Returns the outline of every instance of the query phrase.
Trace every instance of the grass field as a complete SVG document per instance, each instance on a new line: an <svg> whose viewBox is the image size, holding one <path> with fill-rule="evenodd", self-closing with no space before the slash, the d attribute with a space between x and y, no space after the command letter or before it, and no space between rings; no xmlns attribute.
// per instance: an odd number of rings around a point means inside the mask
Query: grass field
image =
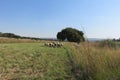
<svg viewBox="0 0 120 80"><path fill-rule="evenodd" d="M66 53L66 49L62 48L52 48L44 46L44 44L42 43L4 43L0 44L0 80L75 80L74 77L71 72L71 67L72 69L70 62Z"/></svg>
<svg viewBox="0 0 120 80"><path fill-rule="evenodd" d="M115 46L117 45L113 43L103 43L99 42L95 43L81 43L79 44L66 42L62 43L64 44L63 47L59 48L55 48L44 46L44 41L40 42L31 41L28 43L25 42L27 41L16 41L14 44L14 40L11 42L4 40L4 42L1 42L0 45L0 80L120 80L120 49L119 45Z"/></svg>

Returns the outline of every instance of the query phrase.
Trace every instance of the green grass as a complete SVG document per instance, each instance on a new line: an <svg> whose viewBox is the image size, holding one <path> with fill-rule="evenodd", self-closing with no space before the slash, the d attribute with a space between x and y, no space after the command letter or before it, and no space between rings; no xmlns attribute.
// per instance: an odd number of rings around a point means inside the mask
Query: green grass
<svg viewBox="0 0 120 80"><path fill-rule="evenodd" d="M0 80L75 80L75 79L71 72L72 67L71 66L70 62L66 53L66 49L62 48L53 48L44 46L44 44L42 43L4 43L0 44Z"/></svg>

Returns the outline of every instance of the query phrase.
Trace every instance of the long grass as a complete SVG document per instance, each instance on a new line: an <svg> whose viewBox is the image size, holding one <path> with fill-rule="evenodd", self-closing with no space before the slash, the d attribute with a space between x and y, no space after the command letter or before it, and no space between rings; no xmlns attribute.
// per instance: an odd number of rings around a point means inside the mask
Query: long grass
<svg viewBox="0 0 120 80"><path fill-rule="evenodd" d="M107 43L106 46L102 46L101 48L101 44L104 44L102 43L87 43L75 44L76 43L69 44L71 43L67 44L70 49L70 50L72 53L72 55L74 59L74 69L73 71L76 76L77 80L120 80L120 49L119 47L115 48L114 49L114 45L109 47Z"/></svg>

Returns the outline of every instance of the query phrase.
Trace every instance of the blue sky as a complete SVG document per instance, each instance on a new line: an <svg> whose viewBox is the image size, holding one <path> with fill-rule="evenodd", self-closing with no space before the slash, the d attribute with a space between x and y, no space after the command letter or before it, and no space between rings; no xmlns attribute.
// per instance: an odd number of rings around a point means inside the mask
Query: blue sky
<svg viewBox="0 0 120 80"><path fill-rule="evenodd" d="M45 37L53 38L51 37L56 37L57 32L64 28L68 27L72 27L83 31L84 30L85 31L85 35L90 38L119 38L120 36L120 0L0 0L0 32L9 32L24 36L38 37L47 38Z"/></svg>

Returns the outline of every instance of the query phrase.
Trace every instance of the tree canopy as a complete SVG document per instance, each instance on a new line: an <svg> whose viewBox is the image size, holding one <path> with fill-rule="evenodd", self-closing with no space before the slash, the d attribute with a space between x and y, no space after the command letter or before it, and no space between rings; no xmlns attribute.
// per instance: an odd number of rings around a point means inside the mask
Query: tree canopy
<svg viewBox="0 0 120 80"><path fill-rule="evenodd" d="M67 40L71 42L79 42L77 43L84 41L85 41L84 34L83 32L78 30L74 28L69 28L71 27L63 29L61 31L57 33L57 39L59 40L63 40L61 41Z"/></svg>

